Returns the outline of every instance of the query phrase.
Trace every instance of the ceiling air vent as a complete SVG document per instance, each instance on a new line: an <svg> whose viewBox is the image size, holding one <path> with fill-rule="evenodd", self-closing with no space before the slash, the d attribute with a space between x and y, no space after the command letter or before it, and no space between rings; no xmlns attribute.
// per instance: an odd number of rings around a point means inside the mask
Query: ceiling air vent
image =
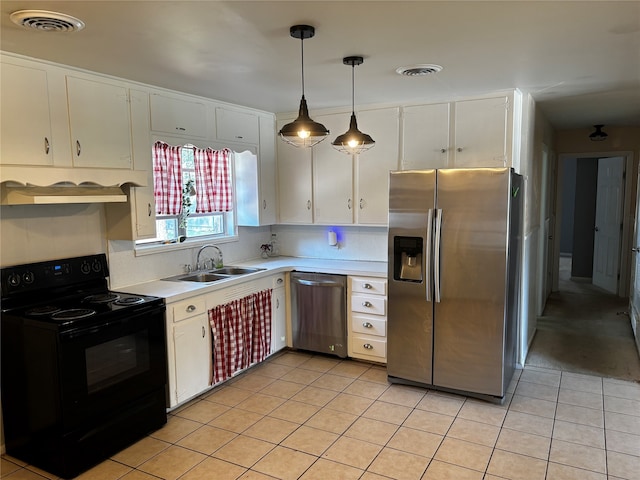
<svg viewBox="0 0 640 480"><path fill-rule="evenodd" d="M423 76L437 73L442 71L443 67L438 65L432 64L419 64L410 66L397 68L396 71L399 75L408 76Z"/></svg>
<svg viewBox="0 0 640 480"><path fill-rule="evenodd" d="M10 16L11 21L18 25L31 29L42 31L55 32L68 32L79 31L85 27L85 23L76 18L66 14L55 12L40 10L21 10L12 13Z"/></svg>

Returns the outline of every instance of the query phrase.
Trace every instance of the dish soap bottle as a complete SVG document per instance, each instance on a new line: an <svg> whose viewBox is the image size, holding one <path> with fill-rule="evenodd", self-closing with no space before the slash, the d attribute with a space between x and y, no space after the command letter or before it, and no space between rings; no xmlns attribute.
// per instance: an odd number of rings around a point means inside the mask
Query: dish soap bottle
<svg viewBox="0 0 640 480"><path fill-rule="evenodd" d="M279 255L279 247L277 239L276 233L272 233L271 235L271 239L270 244L271 245L270 254L271 257L278 257Z"/></svg>

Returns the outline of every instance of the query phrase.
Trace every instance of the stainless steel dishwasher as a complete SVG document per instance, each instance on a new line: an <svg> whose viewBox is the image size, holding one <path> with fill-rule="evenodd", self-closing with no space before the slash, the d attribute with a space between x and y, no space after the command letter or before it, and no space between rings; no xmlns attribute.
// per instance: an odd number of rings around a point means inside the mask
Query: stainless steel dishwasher
<svg viewBox="0 0 640 480"><path fill-rule="evenodd" d="M335 355L342 358L347 357L346 292L346 276L314 273L292 272L291 277L292 311L292 344L294 348Z"/></svg>

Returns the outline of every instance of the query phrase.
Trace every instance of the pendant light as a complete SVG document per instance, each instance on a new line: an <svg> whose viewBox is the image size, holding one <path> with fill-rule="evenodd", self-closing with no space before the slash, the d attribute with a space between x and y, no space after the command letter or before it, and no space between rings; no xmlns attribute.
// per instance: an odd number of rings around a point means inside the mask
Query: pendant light
<svg viewBox="0 0 640 480"><path fill-rule="evenodd" d="M343 58L343 64L352 66L352 114L351 114L349 130L335 139L331 144L339 151L351 155L359 154L372 148L375 144L371 136L360 131L357 127L354 104L354 74L355 66L363 64L363 57L359 56L351 56Z"/></svg>
<svg viewBox="0 0 640 480"><path fill-rule="evenodd" d="M595 131L590 134L589 137L591 141L603 141L608 137L607 133L602 131L603 126L605 125L594 125Z"/></svg>
<svg viewBox="0 0 640 480"><path fill-rule="evenodd" d="M304 49L303 45L304 39L312 38L315 33L314 27L306 25L295 25L290 28L290 33L291 37L301 40L302 87L302 96L300 104L298 117L292 122L283 126L278 135L286 142L296 147L310 147L320 142L326 138L330 131L323 125L312 120L309 116L308 109L304 93Z"/></svg>

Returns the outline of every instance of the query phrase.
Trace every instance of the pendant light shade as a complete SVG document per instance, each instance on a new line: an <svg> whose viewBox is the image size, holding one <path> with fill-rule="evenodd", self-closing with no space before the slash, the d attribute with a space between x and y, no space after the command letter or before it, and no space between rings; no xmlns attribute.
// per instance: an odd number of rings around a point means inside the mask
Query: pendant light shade
<svg viewBox="0 0 640 480"><path fill-rule="evenodd" d="M290 28L290 33L291 37L301 40L302 87L302 95L300 103L298 117L292 122L283 126L278 135L286 142L296 147L310 147L322 141L328 136L329 130L323 125L312 120L309 116L307 104L304 93L304 49L303 45L304 39L311 38L316 34L314 27L306 25L295 25Z"/></svg>
<svg viewBox="0 0 640 480"><path fill-rule="evenodd" d="M338 136L331 144L339 151L351 155L359 154L372 148L375 144L375 142L370 135L362 132L358 129L354 105L354 74L355 66L363 64L363 57L359 56L352 56L343 58L343 64L352 66L352 112L348 131L343 134Z"/></svg>
<svg viewBox="0 0 640 480"><path fill-rule="evenodd" d="M603 126L605 125L594 125L595 131L590 134L589 137L591 141L603 141L608 137L607 133L602 131Z"/></svg>

